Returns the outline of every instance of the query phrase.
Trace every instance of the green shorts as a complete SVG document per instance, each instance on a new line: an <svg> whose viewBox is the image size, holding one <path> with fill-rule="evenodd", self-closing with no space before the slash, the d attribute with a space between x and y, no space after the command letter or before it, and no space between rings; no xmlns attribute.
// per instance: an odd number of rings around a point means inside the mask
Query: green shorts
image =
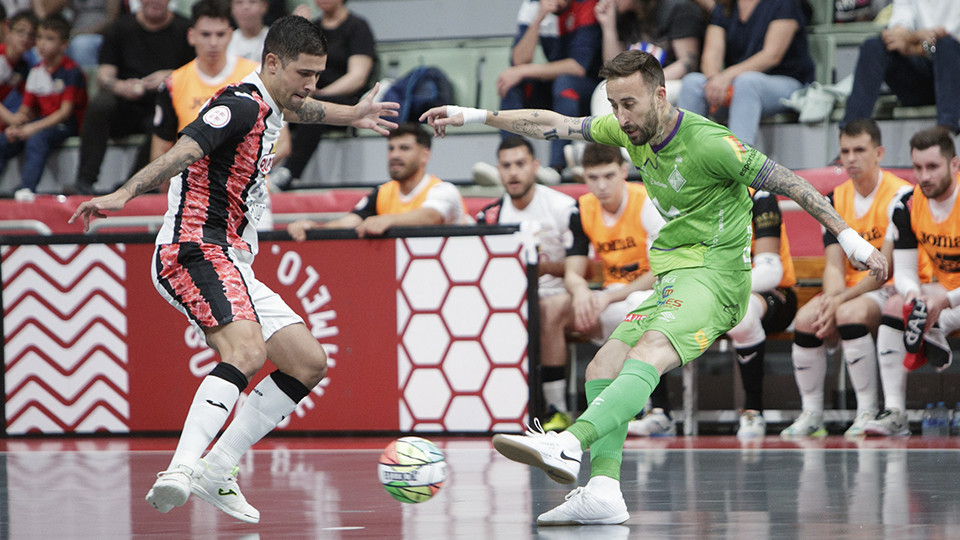
<svg viewBox="0 0 960 540"><path fill-rule="evenodd" d="M654 286L654 293L629 314L611 335L609 339L617 339L633 347L647 330L655 330L664 334L675 348L684 364L698 357L719 337L738 324L745 314L749 300L751 283L750 271L720 271L700 267L673 270L659 276Z"/></svg>

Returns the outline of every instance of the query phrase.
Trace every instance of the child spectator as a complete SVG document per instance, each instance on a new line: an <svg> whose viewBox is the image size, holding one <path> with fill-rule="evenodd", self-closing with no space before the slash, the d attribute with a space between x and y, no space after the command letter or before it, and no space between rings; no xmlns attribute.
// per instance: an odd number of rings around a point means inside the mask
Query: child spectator
<svg viewBox="0 0 960 540"><path fill-rule="evenodd" d="M66 138L77 135L87 102L86 80L82 70L74 61L65 55L70 40L70 25L62 15L56 14L47 17L40 21L37 32L36 46L41 62L29 71L22 103L0 139L0 171L8 158L23 152L24 158L20 189L15 192L15 201L32 201L48 157L52 150L60 146Z"/></svg>
<svg viewBox="0 0 960 540"><path fill-rule="evenodd" d="M29 11L20 11L8 20L4 20L3 25L5 32L3 43L0 43L0 129L10 125L15 113L19 109L23 94L24 86L30 67L24 56L26 52L33 47L37 25L37 18Z"/></svg>

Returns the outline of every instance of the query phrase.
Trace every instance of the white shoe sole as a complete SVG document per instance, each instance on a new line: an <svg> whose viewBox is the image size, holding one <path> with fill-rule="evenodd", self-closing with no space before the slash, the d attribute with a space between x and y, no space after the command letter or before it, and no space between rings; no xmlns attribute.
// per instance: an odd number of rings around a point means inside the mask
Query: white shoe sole
<svg viewBox="0 0 960 540"><path fill-rule="evenodd" d="M624 512L615 516L606 518L577 520L555 521L542 520L538 518L536 523L540 526L565 526L588 525L619 525L626 522L629 518L629 513L625 511Z"/></svg>
<svg viewBox="0 0 960 540"><path fill-rule="evenodd" d="M209 493L202 487L194 483L191 487L192 492L198 497L212 505L235 519L249 523L258 523L260 518L259 513L255 515L238 511L226 505L222 504L218 497Z"/></svg>
<svg viewBox="0 0 960 540"><path fill-rule="evenodd" d="M503 456L513 461L539 468L545 472L554 481L565 484L574 484L578 478L566 469L547 464L538 450L514 440L508 436L498 434L493 437L494 448Z"/></svg>
<svg viewBox="0 0 960 540"><path fill-rule="evenodd" d="M161 513L168 513L175 507L185 504L190 494L188 489L185 493L178 485L171 483L158 483L153 486L144 499Z"/></svg>

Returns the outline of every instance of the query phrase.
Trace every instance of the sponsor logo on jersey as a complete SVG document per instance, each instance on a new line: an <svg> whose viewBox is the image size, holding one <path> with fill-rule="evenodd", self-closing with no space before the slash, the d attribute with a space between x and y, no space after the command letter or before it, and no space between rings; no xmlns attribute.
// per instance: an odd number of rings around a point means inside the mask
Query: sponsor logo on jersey
<svg viewBox="0 0 960 540"><path fill-rule="evenodd" d="M698 346L701 352L705 350L710 345L710 341L707 336L703 329L699 329L694 335L694 339Z"/></svg>
<svg viewBox="0 0 960 540"><path fill-rule="evenodd" d="M633 321L639 321L645 318L647 314L632 313L628 313L624 319L624 322Z"/></svg>
<svg viewBox="0 0 960 540"><path fill-rule="evenodd" d="M212 108L205 113L202 118L205 123L214 128L222 128L227 125L231 118L231 111L227 106L221 105Z"/></svg>
<svg viewBox="0 0 960 540"><path fill-rule="evenodd" d="M602 242L598 244L598 253L605 253L607 252L624 250L636 247L636 240L631 236L620 239L616 239L606 242Z"/></svg>
<svg viewBox="0 0 960 540"><path fill-rule="evenodd" d="M274 152L261 157L258 163L258 169L262 174L266 175L271 171L275 156Z"/></svg>

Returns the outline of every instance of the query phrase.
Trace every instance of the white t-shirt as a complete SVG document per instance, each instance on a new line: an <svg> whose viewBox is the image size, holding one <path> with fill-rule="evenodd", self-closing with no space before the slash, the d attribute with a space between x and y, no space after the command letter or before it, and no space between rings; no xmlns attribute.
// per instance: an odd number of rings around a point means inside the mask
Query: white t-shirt
<svg viewBox="0 0 960 540"><path fill-rule="evenodd" d="M894 0L892 12L888 24L888 28L900 26L912 31L939 27L943 27L956 38L960 40L960 2L953 0Z"/></svg>
<svg viewBox="0 0 960 540"><path fill-rule="evenodd" d="M567 247L572 243L572 235L569 228L570 215L575 209L576 201L570 196L548 187L536 183L533 199L523 210L517 209L508 194L501 198L497 223L518 223L530 221L539 223L540 227L536 236L538 240L538 249L541 261L557 262L565 260ZM563 291L563 277L546 274L539 277L539 285L540 295Z"/></svg>
<svg viewBox="0 0 960 540"><path fill-rule="evenodd" d="M240 29L235 29L228 47L227 54L234 55L259 63L261 62L263 47L269 28L265 26L258 35L252 38L245 37Z"/></svg>

